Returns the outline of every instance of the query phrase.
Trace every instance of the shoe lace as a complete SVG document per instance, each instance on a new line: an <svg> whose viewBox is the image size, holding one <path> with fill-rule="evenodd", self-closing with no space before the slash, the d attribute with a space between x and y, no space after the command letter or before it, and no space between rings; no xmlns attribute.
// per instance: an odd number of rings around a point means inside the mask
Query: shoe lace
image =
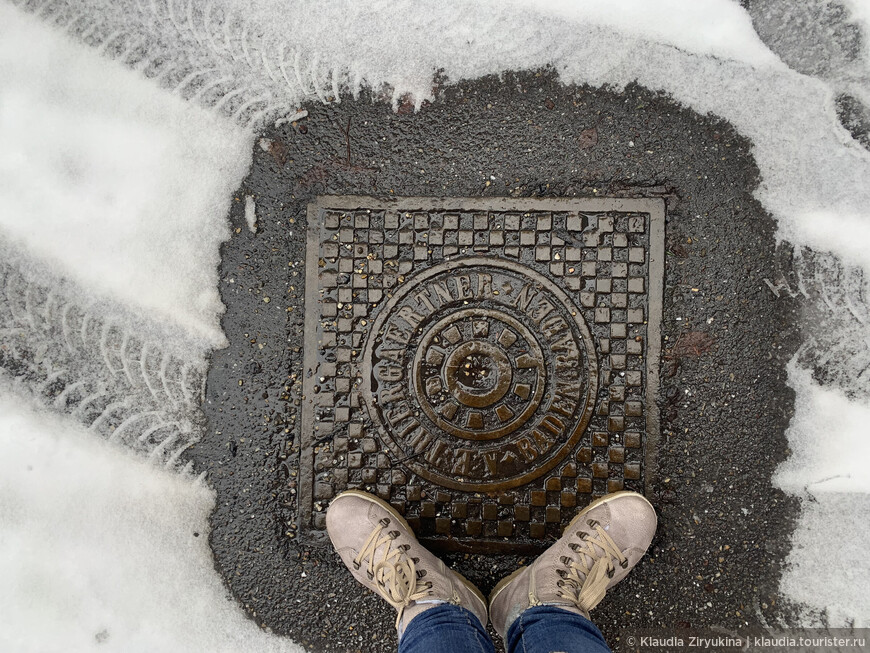
<svg viewBox="0 0 870 653"><path fill-rule="evenodd" d="M431 595L432 583L419 580L425 573L417 574L416 563L420 560L407 555L408 545L391 546L400 532L386 530L390 522L390 518L383 518L369 536L353 562L354 568L359 570L365 563L368 577L374 584L377 592L398 611L396 625L398 629L405 608L413 602Z"/></svg>
<svg viewBox="0 0 870 653"><path fill-rule="evenodd" d="M629 562L609 535L596 520L588 520L587 524L594 530L592 534L581 531L577 532L580 544L572 542L569 546L577 554L575 558L563 556L561 560L567 568L567 572L560 573L562 580L558 582L559 588L558 593L560 597L569 600L582 610L588 613L603 599L608 585L615 572L615 563L625 569Z"/></svg>

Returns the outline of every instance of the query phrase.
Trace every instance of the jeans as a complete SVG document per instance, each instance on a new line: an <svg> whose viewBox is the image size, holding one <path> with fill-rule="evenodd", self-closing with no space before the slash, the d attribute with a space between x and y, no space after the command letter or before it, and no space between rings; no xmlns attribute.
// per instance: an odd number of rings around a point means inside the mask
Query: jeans
<svg viewBox="0 0 870 653"><path fill-rule="evenodd" d="M609 648L600 632L592 622L581 616L554 606L536 606L523 611L508 630L506 644L508 653L610 653ZM472 613L458 606L444 603L422 612L409 622L399 642L399 653L494 653L494 646L484 627Z"/></svg>

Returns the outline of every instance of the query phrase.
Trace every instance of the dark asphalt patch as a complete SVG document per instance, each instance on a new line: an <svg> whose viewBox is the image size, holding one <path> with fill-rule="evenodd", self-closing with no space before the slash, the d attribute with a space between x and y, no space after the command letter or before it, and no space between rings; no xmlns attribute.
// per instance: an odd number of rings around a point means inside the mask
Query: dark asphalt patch
<svg viewBox="0 0 870 653"><path fill-rule="evenodd" d="M662 197L668 205L660 401L662 421L658 476L650 497L660 514L659 530L648 557L605 600L592 616L612 643L627 626L739 626L787 619L787 611L775 602L778 581L798 506L770 485L771 474L788 453L784 432L793 409L793 393L785 386L785 364L797 346L793 303L786 297L775 298L762 279L775 277L774 223L751 195L759 179L748 144L726 122L685 109L662 96L634 86L621 93L560 85L552 73L511 74L448 87L418 113L394 111L384 103L344 98L340 105L311 107L307 120L268 131L256 145L251 173L238 193L231 217L234 235L222 250L221 291L227 310L222 323L231 345L213 356L207 386L208 433L191 454L218 494L210 538L217 566L235 597L258 623L318 650L391 651L396 647L392 610L353 581L330 549L297 543L306 207L318 195L356 194L383 197ZM449 554L447 560L486 592L524 560L514 555ZM257 202L257 232L251 232L243 215L246 194Z"/></svg>

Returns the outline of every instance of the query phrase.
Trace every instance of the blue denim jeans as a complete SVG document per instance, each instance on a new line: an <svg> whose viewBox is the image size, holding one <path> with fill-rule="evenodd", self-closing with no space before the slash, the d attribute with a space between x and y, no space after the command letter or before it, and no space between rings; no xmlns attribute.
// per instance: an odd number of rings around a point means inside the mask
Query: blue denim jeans
<svg viewBox="0 0 870 653"><path fill-rule="evenodd" d="M521 613L508 630L506 646L509 653L610 653L609 648L600 632L592 622L581 616L553 606L535 606ZM494 653L494 646L484 627L472 613L460 607L445 603L421 613L409 622L399 642L399 653Z"/></svg>

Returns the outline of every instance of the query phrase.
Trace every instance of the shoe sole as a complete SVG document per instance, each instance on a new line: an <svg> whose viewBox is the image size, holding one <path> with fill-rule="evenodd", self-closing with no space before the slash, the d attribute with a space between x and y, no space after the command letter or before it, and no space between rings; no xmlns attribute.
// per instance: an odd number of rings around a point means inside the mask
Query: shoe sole
<svg viewBox="0 0 870 653"><path fill-rule="evenodd" d="M644 497L636 492L628 491L619 491L599 498L592 502L580 511L563 530L562 536L587 514L591 510L599 506L609 502L621 496L628 495L636 496L642 499L654 510L649 501ZM495 586L490 594L489 601L489 606L495 600L499 593L505 589L527 566L522 566L503 579Z"/></svg>
<svg viewBox="0 0 870 653"><path fill-rule="evenodd" d="M364 492L357 490L347 490L334 497L333 502L344 496L354 496L366 500L379 506L386 511L411 534L416 538L416 535L406 520L389 504L379 498ZM486 598L478 588L461 574L454 570L450 569L469 590L479 599L484 610L488 615L488 604Z"/></svg>

